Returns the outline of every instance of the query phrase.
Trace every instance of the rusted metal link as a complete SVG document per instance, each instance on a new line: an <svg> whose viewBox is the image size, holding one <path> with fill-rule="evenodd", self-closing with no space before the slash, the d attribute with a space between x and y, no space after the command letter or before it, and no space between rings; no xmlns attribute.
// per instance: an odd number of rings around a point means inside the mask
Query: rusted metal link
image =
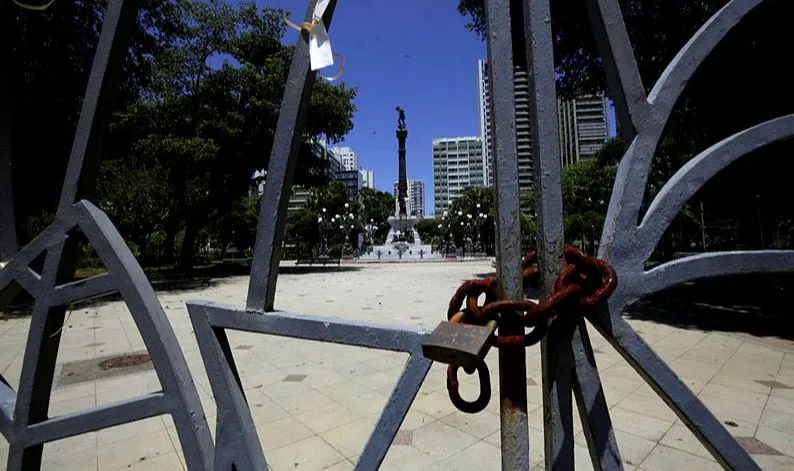
<svg viewBox="0 0 794 471"><path fill-rule="evenodd" d="M565 313L577 313L606 301L617 286L617 278L615 272L607 263L589 256L579 249L566 245L564 251L567 264L562 270L555 281L555 290L551 295L536 302L528 299L518 300L506 300L504 294L498 287L496 277L467 281L460 286L450 301L447 316L450 323L474 324L484 326L490 321L495 321L497 326L501 316L507 313L520 313L526 327L533 329L524 335L495 336L494 344L497 348L520 345L531 346L541 341L547 333L550 318ZM468 402L460 397L457 373L460 366L449 365L447 372L447 386L450 399L459 410L469 413L479 412L487 406L491 396L489 372L483 359L476 368L480 384L480 395L474 402ZM537 252L531 252L520 261L525 286L538 282ZM470 365L463 369L469 374L474 374L474 368ZM479 299L485 293L484 305L479 306Z"/></svg>
<svg viewBox="0 0 794 471"><path fill-rule="evenodd" d="M498 288L496 278L491 277L477 280L471 280L463 283L456 291L450 301L448 309L447 316L450 321L455 314L460 311L465 302L466 309L478 320L477 323L481 325L485 324L488 320L483 320L481 313L481 308L478 304L478 299L482 294L486 294L485 304L497 301L501 297L501 293Z"/></svg>
<svg viewBox="0 0 794 471"><path fill-rule="evenodd" d="M603 261L598 259L594 259L604 278L604 282L590 295L580 299L580 304L585 307L593 307L605 301L615 290L617 286L617 275L615 271L610 265Z"/></svg>
<svg viewBox="0 0 794 471"><path fill-rule="evenodd" d="M447 387L449 396L451 401L456 408L466 413L477 413L482 411L488 406L491 396L490 374L486 364L483 360L477 367L477 371L479 379L480 393L477 399L470 402L465 400L460 396L458 375L457 375L459 367L451 365L448 366L447 373Z"/></svg>
<svg viewBox="0 0 794 471"><path fill-rule="evenodd" d="M504 295L499 289L495 278L489 278L467 281L459 287L449 304L448 319L452 319L465 303L466 315L458 322L483 325L492 320L498 321L502 312L517 312L522 313L526 327L535 327L532 331L525 335L523 341L524 345L533 345L541 340L545 334L548 320L563 311L575 311L585 308L591 308L605 301L617 287L617 277L615 272L607 263L595 258L572 246L566 244L564 251L567 264L556 279L554 293L536 303L530 300L504 300ZM536 283L538 278L537 255L533 250L520 261L525 285ZM522 343L517 338L496 336L495 346L515 345ZM480 307L478 299L482 294L486 295L484 305Z"/></svg>

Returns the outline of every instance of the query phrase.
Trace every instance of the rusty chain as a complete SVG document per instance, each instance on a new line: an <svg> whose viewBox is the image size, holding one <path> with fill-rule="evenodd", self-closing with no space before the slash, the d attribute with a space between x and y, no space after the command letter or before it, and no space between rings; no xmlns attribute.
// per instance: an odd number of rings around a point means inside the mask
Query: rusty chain
<svg viewBox="0 0 794 471"><path fill-rule="evenodd" d="M603 261L593 257L574 247L566 244L564 250L566 265L556 279L554 293L536 302L529 299L517 300L506 300L504 293L499 289L496 277L466 281L456 291L450 301L447 316L449 322L483 326L491 320L498 322L502 313L509 312L521 313L526 327L533 329L524 335L504 336L494 334L496 347L519 345L531 346L541 341L547 332L550 320L560 314L580 313L606 302L617 286L617 276L613 268ZM459 410L469 413L481 412L489 404L491 393L489 372L484 360L477 366L480 386L480 396L475 400L470 402L463 400L459 393L458 366L449 365L447 371L447 387L450 399ZM522 259L521 264L524 286L537 286L539 275L536 252L532 251ZM479 299L484 295L484 302L480 306ZM465 369L467 374L473 374L474 370Z"/></svg>

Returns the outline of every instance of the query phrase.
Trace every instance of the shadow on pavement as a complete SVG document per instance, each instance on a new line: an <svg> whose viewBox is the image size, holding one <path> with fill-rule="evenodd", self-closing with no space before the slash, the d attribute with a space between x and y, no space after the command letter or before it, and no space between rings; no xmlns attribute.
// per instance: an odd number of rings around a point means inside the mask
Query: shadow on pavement
<svg viewBox="0 0 794 471"><path fill-rule="evenodd" d="M628 307L625 313L626 318L662 323L682 328L698 329L705 331L739 332L761 337L773 337L790 340L794 339L794 275L759 275L735 277L726 277L689 283L677 286L647 298Z"/></svg>
<svg viewBox="0 0 794 471"><path fill-rule="evenodd" d="M279 268L279 274L298 274L321 273L348 272L353 272L361 270L361 267L353 266L321 266L314 265L312 266L305 265L295 266L286 266L282 265Z"/></svg>
<svg viewBox="0 0 794 471"><path fill-rule="evenodd" d="M771 274L724 277L682 284L642 300L628 307L623 315L628 318L666 324L680 328L719 332L748 334L752 336L794 340L794 274ZM524 295L537 300L538 291L529 287ZM477 278L495 277L494 273L476 273Z"/></svg>

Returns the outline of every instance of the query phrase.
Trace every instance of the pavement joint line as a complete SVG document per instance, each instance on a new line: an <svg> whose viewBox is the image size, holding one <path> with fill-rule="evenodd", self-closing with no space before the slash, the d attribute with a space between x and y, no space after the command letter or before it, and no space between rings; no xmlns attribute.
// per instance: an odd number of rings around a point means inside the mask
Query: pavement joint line
<svg viewBox="0 0 794 471"><path fill-rule="evenodd" d="M752 437L756 437L759 427L760 427L763 416L768 404L774 388L770 388L768 393L763 407L761 410L761 414L754 430ZM782 366L785 359L785 354L780 356L781 357L775 376L775 378L779 377Z"/></svg>

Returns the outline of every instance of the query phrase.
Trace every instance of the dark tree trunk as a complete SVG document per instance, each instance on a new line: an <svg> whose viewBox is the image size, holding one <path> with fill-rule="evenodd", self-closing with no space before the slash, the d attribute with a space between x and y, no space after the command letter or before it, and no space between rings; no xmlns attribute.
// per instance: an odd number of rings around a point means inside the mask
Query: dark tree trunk
<svg viewBox="0 0 794 471"><path fill-rule="evenodd" d="M173 263L174 259L175 247L176 236L178 232L178 224L167 224L164 230L166 235L163 247L162 256L161 262L165 264Z"/></svg>
<svg viewBox="0 0 794 471"><path fill-rule="evenodd" d="M195 245L198 233L198 226L195 222L189 221L186 224L184 238L182 244L179 260L179 265L182 270L189 274L192 273L193 267L195 249Z"/></svg>
<svg viewBox="0 0 794 471"><path fill-rule="evenodd" d="M139 248L138 263L143 266L148 264L149 262L148 244L145 236L139 241Z"/></svg>

